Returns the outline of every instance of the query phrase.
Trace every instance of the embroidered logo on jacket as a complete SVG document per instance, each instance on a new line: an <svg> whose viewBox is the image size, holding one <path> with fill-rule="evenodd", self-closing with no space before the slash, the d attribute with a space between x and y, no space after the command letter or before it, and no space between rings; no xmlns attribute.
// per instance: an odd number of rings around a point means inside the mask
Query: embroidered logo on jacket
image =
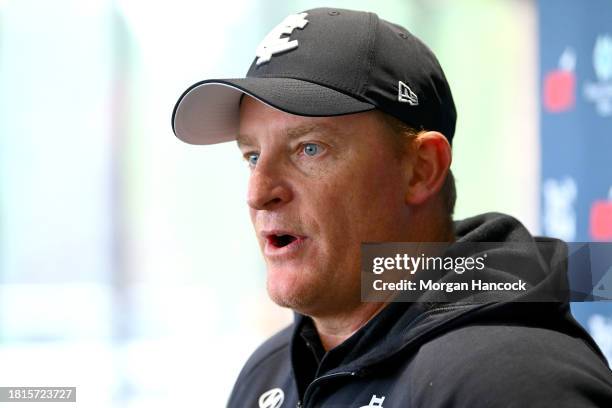
<svg viewBox="0 0 612 408"><path fill-rule="evenodd" d="M378 397L374 394L371 399L369 404L365 406L359 407L362 408L383 408L383 403L385 399L385 396Z"/></svg>
<svg viewBox="0 0 612 408"><path fill-rule="evenodd" d="M284 393L282 389L278 388L274 388L265 392L260 396L258 401L259 405L259 408L280 408L284 400Z"/></svg>

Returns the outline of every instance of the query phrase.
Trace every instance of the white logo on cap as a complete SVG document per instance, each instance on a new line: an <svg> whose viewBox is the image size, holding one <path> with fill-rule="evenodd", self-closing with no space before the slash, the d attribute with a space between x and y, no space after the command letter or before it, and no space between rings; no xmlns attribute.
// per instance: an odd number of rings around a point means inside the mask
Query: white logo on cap
<svg viewBox="0 0 612 408"><path fill-rule="evenodd" d="M398 101L401 102L408 103L413 106L417 106L419 104L417 95L410 89L410 87L401 81L399 81L398 86Z"/></svg>
<svg viewBox="0 0 612 408"><path fill-rule="evenodd" d="M297 28L303 29L309 21L305 19L307 13L288 15L282 22L273 29L270 32L262 41L257 48L256 53L257 59L256 64L259 65L270 61L271 57L276 54L292 50L298 47L298 41L294 40L290 41L289 37L280 37L283 35L289 35Z"/></svg>

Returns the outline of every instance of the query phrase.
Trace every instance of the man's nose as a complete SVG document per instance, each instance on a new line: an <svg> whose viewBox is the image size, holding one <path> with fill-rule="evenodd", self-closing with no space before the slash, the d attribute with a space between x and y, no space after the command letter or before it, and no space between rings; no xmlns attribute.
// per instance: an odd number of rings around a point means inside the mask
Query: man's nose
<svg viewBox="0 0 612 408"><path fill-rule="evenodd" d="M247 197L247 203L252 209L259 210L271 210L279 207L291 201L293 196L290 188L279 164L264 161L260 160L252 172L249 181Z"/></svg>

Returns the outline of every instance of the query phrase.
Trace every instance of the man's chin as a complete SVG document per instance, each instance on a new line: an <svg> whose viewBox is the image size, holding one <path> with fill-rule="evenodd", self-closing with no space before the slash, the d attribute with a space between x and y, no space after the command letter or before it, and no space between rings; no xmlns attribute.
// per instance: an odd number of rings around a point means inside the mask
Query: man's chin
<svg viewBox="0 0 612 408"><path fill-rule="evenodd" d="M268 294L271 300L279 306L289 308L301 313L311 310L319 303L321 303L322 299L325 295L324 288L321 288L311 282L305 282L302 276L295 279L287 279L287 276L276 277L276 279L273 274L268 276L267 287Z"/></svg>

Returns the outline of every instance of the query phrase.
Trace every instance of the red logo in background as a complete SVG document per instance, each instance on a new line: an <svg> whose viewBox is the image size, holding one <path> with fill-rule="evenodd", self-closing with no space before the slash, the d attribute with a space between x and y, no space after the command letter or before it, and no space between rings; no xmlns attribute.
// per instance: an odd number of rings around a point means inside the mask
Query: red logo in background
<svg viewBox="0 0 612 408"><path fill-rule="evenodd" d="M610 190L610 198L607 200L599 200L594 202L591 208L590 217L590 235L594 240L603 241L612 240L612 187Z"/></svg>
<svg viewBox="0 0 612 408"><path fill-rule="evenodd" d="M562 54L559 61L559 69L547 73L544 79L543 99L546 110L552 113L559 113L571 109L575 104L575 95L576 83L574 70L576 62L576 57L574 51L570 48L566 48Z"/></svg>

